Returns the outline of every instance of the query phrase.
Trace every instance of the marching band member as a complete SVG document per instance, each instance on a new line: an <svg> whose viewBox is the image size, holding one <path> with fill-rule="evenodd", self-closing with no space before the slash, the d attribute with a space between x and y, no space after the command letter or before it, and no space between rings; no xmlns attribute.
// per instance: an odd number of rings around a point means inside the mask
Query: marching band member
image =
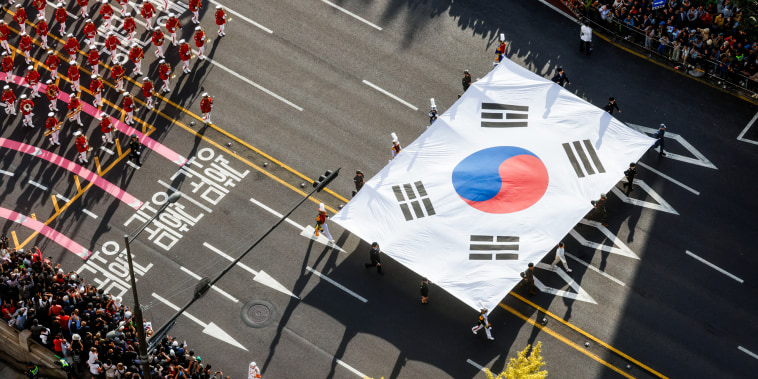
<svg viewBox="0 0 758 379"><path fill-rule="evenodd" d="M88 153L91 149L88 142L87 138L83 134L81 130L77 130L74 134L75 137L76 135L75 144L78 153L78 157L79 163L88 163Z"/></svg>
<svg viewBox="0 0 758 379"><path fill-rule="evenodd" d="M144 77L143 80L142 88L141 88L143 95L146 99L146 107L149 109L153 109L153 94L154 86L152 81L148 77Z"/></svg>
<svg viewBox="0 0 758 379"><path fill-rule="evenodd" d="M320 203L319 207L319 211L316 220L316 226L314 234L317 238L322 231L327 238L328 238L329 242L333 243L335 242L332 236L329 231L326 221L328 217L326 213L325 207L323 203Z"/></svg>
<svg viewBox="0 0 758 379"><path fill-rule="evenodd" d="M391 134L393 141L392 139L393 144L391 148L392 156L393 159L399 154L402 149L402 148L398 140L397 134L393 132Z"/></svg>
<svg viewBox="0 0 758 379"><path fill-rule="evenodd" d="M52 145L60 145L59 140L60 123L55 116L54 112L49 112L47 120L46 118L45 127L49 135L49 139Z"/></svg>
<svg viewBox="0 0 758 379"><path fill-rule="evenodd" d="M199 52L197 57L201 60L205 60L204 51L204 47L206 38L206 34L203 30L201 26L198 25L195 29L194 40Z"/></svg>
<svg viewBox="0 0 758 379"><path fill-rule="evenodd" d="M0 96L0 101L4 102L5 109L5 113L9 115L16 115L15 107L15 103L16 97L12 90L10 89L9 85L5 85L3 88L2 96Z"/></svg>
<svg viewBox="0 0 758 379"><path fill-rule="evenodd" d="M30 52L33 42L30 36L25 33L25 31L21 31L21 37L19 41L19 49L23 52L25 59L26 64L31 64L30 57Z"/></svg>
<svg viewBox="0 0 758 379"><path fill-rule="evenodd" d="M46 96L50 102L49 106L49 110L54 111L58 111L57 105L57 101L59 96L60 91L58 86L54 83L52 79L48 79L46 82L47 87L46 92Z"/></svg>
<svg viewBox="0 0 758 379"><path fill-rule="evenodd" d="M112 30L112 19L114 11L113 10L109 3L109 0L102 0L102 5L99 13L104 20L109 32Z"/></svg>
<svg viewBox="0 0 758 379"><path fill-rule="evenodd" d="M199 11L202 6L202 4L201 0L189 0L188 3L189 8L193 14L192 22L196 24L199 24Z"/></svg>
<svg viewBox="0 0 758 379"><path fill-rule="evenodd" d="M82 18L87 18L89 17L88 10L88 1L90 0L77 0L78 5L79 5ZM45 0L41 0L39 1L43 1Z"/></svg>
<svg viewBox="0 0 758 379"><path fill-rule="evenodd" d="M81 127L84 124L81 122L80 115L82 107L81 103L78 97L76 91L70 95L70 100L68 104L68 109L69 111L67 115L69 117L69 121L76 121Z"/></svg>
<svg viewBox="0 0 758 379"><path fill-rule="evenodd" d="M74 37L72 33L69 33L66 40L64 44L64 49L68 52L70 56L70 60L75 61L77 53L81 46L78 40Z"/></svg>
<svg viewBox="0 0 758 379"><path fill-rule="evenodd" d="M123 76L125 75L125 71L123 67L118 63L115 63L113 67L112 65L111 71L111 75L114 81L116 81L115 89L118 91L122 91L123 89Z"/></svg>
<svg viewBox="0 0 758 379"><path fill-rule="evenodd" d="M55 20L60 24L60 29L59 34L64 37L65 33L66 27L66 23L68 15L63 3L59 2L56 7L55 14Z"/></svg>
<svg viewBox="0 0 758 379"><path fill-rule="evenodd" d="M171 37L173 46L177 46L177 39L176 34L177 30L181 28L179 19L175 17L174 13L169 13L169 17L166 22L165 26Z"/></svg>
<svg viewBox="0 0 758 379"><path fill-rule="evenodd" d="M500 33L500 41L499 45L496 49L496 55L495 60L493 64L493 66L495 66L500 63L505 56L506 52L506 45L505 38L503 33Z"/></svg>
<svg viewBox="0 0 758 379"><path fill-rule="evenodd" d="M124 123L131 125L134 123L133 118L133 114L135 106L134 105L134 101L130 93L124 91L124 98L122 103L122 107L125 112Z"/></svg>
<svg viewBox="0 0 758 379"><path fill-rule="evenodd" d="M203 93L202 98L200 103L200 107L203 114L203 121L207 124L212 124L211 119L210 121L211 112L213 105L213 100L207 93Z"/></svg>
<svg viewBox="0 0 758 379"><path fill-rule="evenodd" d="M134 36L136 33L136 23L134 19L131 15L131 13L127 13L124 20L123 21L123 27L125 31L128 35L127 41L130 42L133 40Z"/></svg>
<svg viewBox="0 0 758 379"><path fill-rule="evenodd" d="M141 157L141 153L144 146L140 141L136 133L132 133L129 144L130 150L129 161L134 160L138 166L142 166Z"/></svg>
<svg viewBox="0 0 758 379"><path fill-rule="evenodd" d="M143 57L144 59L144 54L143 50L139 45L137 41L134 41L130 50L128 54L130 60L134 63L135 67L134 68L133 73L139 75L143 75L141 68L141 64Z"/></svg>
<svg viewBox="0 0 758 379"><path fill-rule="evenodd" d="M88 53L87 55L87 59L93 73L94 74L98 74L99 68L99 53L97 49L95 48L91 48Z"/></svg>
<svg viewBox="0 0 758 379"><path fill-rule="evenodd" d="M156 49L155 54L157 58L165 59L165 56L163 52L163 46L165 39L164 34L161 30L160 26L156 26L153 33L152 38L152 42Z"/></svg>
<svg viewBox="0 0 758 379"><path fill-rule="evenodd" d="M79 69L75 60L71 60L67 73L68 73L68 77L72 84L74 91L78 93L81 92L79 78L80 80L80 76Z"/></svg>
<svg viewBox="0 0 758 379"><path fill-rule="evenodd" d="M83 28L83 32L85 36L85 40L86 44L91 48L89 49L95 49L95 44L97 32L97 27L91 19L87 19Z"/></svg>
<svg viewBox="0 0 758 379"><path fill-rule="evenodd" d="M121 13L121 17L124 17L128 15L127 9L128 7L128 0L118 0L118 3L122 6Z"/></svg>
<svg viewBox="0 0 758 379"><path fill-rule="evenodd" d="M94 96L93 106L97 108L102 107L103 103L102 102L102 98L103 82L96 72L95 74L91 75L91 80L89 88L91 92Z"/></svg>
<svg viewBox="0 0 758 379"><path fill-rule="evenodd" d="M100 116L101 116L101 121L100 123L101 131L103 134L102 139L104 143L110 144L114 144L113 137L113 123L110 116L109 116L103 111Z"/></svg>
<svg viewBox="0 0 758 379"><path fill-rule="evenodd" d="M44 18L44 15L40 14L38 17L38 21L35 29L41 40L42 41L41 46L44 49L48 49L49 47L47 43L47 39L49 31L49 27L47 23Z"/></svg>
<svg viewBox="0 0 758 379"><path fill-rule="evenodd" d="M110 53L111 57L111 63L116 63L117 48L122 45L121 44L120 40L112 31L108 31L107 34L104 45L105 49Z"/></svg>
<svg viewBox="0 0 758 379"><path fill-rule="evenodd" d="M172 72L169 64L165 62L162 58L159 62L159 66L158 70L160 79L164 82L161 88L161 92L170 92L169 84L170 76Z"/></svg>
<svg viewBox="0 0 758 379"><path fill-rule="evenodd" d="M19 27L19 28L23 33L25 30L25 23L27 19L27 15L24 8L22 4L17 4L15 5L16 9L15 14L14 13L13 19L18 23Z"/></svg>
<svg viewBox="0 0 758 379"><path fill-rule="evenodd" d="M3 71L5 75L5 79L6 83L11 81L12 71L14 67L14 62L10 55L6 52L2 52L2 59L0 59L2 67L2 71Z"/></svg>
<svg viewBox="0 0 758 379"><path fill-rule="evenodd" d="M192 72L189 67L189 62L191 58L191 54L192 52L189 44L183 39L179 41L179 46L178 50L180 57L181 62L182 60L183 66L183 72L186 73Z"/></svg>
<svg viewBox="0 0 758 379"><path fill-rule="evenodd" d="M47 56L44 63L47 66L51 73L51 78L56 81L58 73L58 68L60 64L60 61L56 53L51 48L47 52Z"/></svg>
<svg viewBox="0 0 758 379"><path fill-rule="evenodd" d="M217 5L216 8L215 16L216 24L217 24L219 28L218 33L219 36L225 36L225 31L224 31L227 20L226 12L222 9L221 5Z"/></svg>
<svg viewBox="0 0 758 379"><path fill-rule="evenodd" d="M146 25L147 29L151 28L152 21L152 17L153 17L155 13L155 9L153 5L148 1L144 1L141 9L140 12L143 17L146 21Z"/></svg>
<svg viewBox="0 0 758 379"><path fill-rule="evenodd" d="M26 81L28 86L32 89L31 97L40 97L39 91L40 81L40 76L38 72L34 68L31 64L27 69L28 70L25 76Z"/></svg>
<svg viewBox="0 0 758 379"><path fill-rule="evenodd" d="M38 12L38 18L44 19L45 17L46 0L35 0L31 3Z"/></svg>
<svg viewBox="0 0 758 379"><path fill-rule="evenodd" d="M21 99L19 104L22 112L23 117L23 125L28 126L33 128L34 126L32 122L32 116L34 115L32 112L34 107L34 103L32 99L28 99L26 94L20 96L20 100Z"/></svg>
<svg viewBox="0 0 758 379"><path fill-rule="evenodd" d="M3 20L0 20L0 46L2 46L9 55L11 51L7 41L9 36L10 36L10 31L9 26L5 24Z"/></svg>

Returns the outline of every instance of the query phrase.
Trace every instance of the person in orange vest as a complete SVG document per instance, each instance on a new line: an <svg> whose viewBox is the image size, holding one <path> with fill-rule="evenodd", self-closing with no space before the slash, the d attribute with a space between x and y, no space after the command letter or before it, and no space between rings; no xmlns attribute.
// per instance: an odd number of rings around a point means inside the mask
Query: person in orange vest
<svg viewBox="0 0 758 379"><path fill-rule="evenodd" d="M87 55L88 62L91 67L91 71L95 74L97 74L99 70L99 51L95 48L90 48Z"/></svg>
<svg viewBox="0 0 758 379"><path fill-rule="evenodd" d="M334 243L335 241L329 231L326 221L328 218L326 212L324 203L320 203L319 208L318 214L316 220L316 225L314 233L314 236L318 237L321 231L328 239L330 243Z"/></svg>
<svg viewBox="0 0 758 379"><path fill-rule="evenodd" d="M34 104L33 100L27 98L27 95L23 94L20 98L21 99L19 105L22 112L23 117L23 125L28 126L32 128L34 127L32 120Z"/></svg>
<svg viewBox="0 0 758 379"><path fill-rule="evenodd" d="M58 86L54 83L52 79L48 79L46 82L47 87L46 92L46 96L50 102L49 106L49 110L54 111L58 111L57 105L57 101L59 96L60 91Z"/></svg>
<svg viewBox="0 0 758 379"><path fill-rule="evenodd" d="M113 123L110 116L109 116L103 111L100 116L101 119L100 123L101 131L103 134L102 139L104 143L110 144L114 144L113 137Z"/></svg>
<svg viewBox="0 0 758 379"><path fill-rule="evenodd" d="M212 124L211 119L210 121L211 112L213 105L213 100L207 93L203 93L202 98L200 104L201 111L203 114L203 121L207 124Z"/></svg>
<svg viewBox="0 0 758 379"><path fill-rule="evenodd" d="M204 47L206 38L206 34L203 30L201 26L198 25L195 29L194 40L199 52L198 55L198 59L203 60L205 59L204 52Z"/></svg>
<svg viewBox="0 0 758 379"><path fill-rule="evenodd" d="M9 36L10 36L10 28L5 24L3 20L0 20L0 46L2 46L9 55L11 51L7 41Z"/></svg>
<svg viewBox="0 0 758 379"><path fill-rule="evenodd" d="M89 17L88 10L88 1L90 0L77 0L78 5L79 5L82 18L86 18ZM41 0L39 1L43 1L45 0Z"/></svg>
<svg viewBox="0 0 758 379"><path fill-rule="evenodd" d="M223 10L221 5L217 5L216 7L215 18L216 24L217 24L219 28L218 33L219 36L225 36L225 31L224 31L227 20L226 12Z"/></svg>
<svg viewBox="0 0 758 379"><path fill-rule="evenodd" d="M70 60L76 60L76 56L78 51L81 47L79 41L74 37L72 33L67 34L67 39L64 44L64 49L68 52L70 56Z"/></svg>
<svg viewBox="0 0 758 379"><path fill-rule="evenodd" d="M49 112L46 120L45 125L46 130L51 131L49 139L52 145L60 145L59 141L60 123L55 116L54 112Z"/></svg>
<svg viewBox="0 0 758 379"><path fill-rule="evenodd" d="M121 44L120 40L112 31L108 31L104 44L105 49L110 53L111 57L111 63L117 63L116 57L117 53L117 49Z"/></svg>
<svg viewBox="0 0 758 379"><path fill-rule="evenodd" d="M482 308L479 315L477 324L472 329L473 334L477 334L478 330L484 327L488 340L494 340L491 334L491 325L488 321L488 309Z"/></svg>
<svg viewBox="0 0 758 379"><path fill-rule="evenodd" d="M153 17L155 13L155 9L153 5L148 1L144 1L141 8L140 13L145 19L145 21L147 29L151 28L152 21L152 17Z"/></svg>
<svg viewBox="0 0 758 379"><path fill-rule="evenodd" d="M2 69L5 75L5 81L10 83L11 79L12 73L14 66L14 62L11 56L6 52L2 52L2 57L1 61Z"/></svg>
<svg viewBox="0 0 758 379"><path fill-rule="evenodd" d="M40 15L43 20L45 17L46 0L33 0L32 4L37 11L38 13L38 19Z"/></svg>
<svg viewBox="0 0 758 379"><path fill-rule="evenodd" d="M102 102L102 96L101 98L103 87L103 82L96 72L95 74L91 75L91 79L89 88L91 92L94 96L93 106L97 108L98 107L102 107L103 103Z"/></svg>
<svg viewBox="0 0 758 379"><path fill-rule="evenodd" d="M106 25L107 25L108 31L112 31L112 19L114 11L113 10L109 3L109 0L102 0L102 4L103 4L100 9L99 13L104 20Z"/></svg>
<svg viewBox="0 0 758 379"><path fill-rule="evenodd" d="M178 18L173 13L169 13L169 17L165 24L166 28L170 35L172 40L172 44L177 47L177 39L176 34L177 30L181 28L180 22Z"/></svg>
<svg viewBox="0 0 758 379"><path fill-rule="evenodd" d="M55 20L60 24L60 29L59 34L63 37L66 33L66 23L68 15L63 3L59 2L56 7L55 14Z"/></svg>
<svg viewBox="0 0 758 379"><path fill-rule="evenodd" d="M146 99L146 107L149 109L153 109L153 98L154 86L152 81L148 77L144 77L143 80L142 88L141 88L143 95Z"/></svg>
<svg viewBox="0 0 758 379"><path fill-rule="evenodd" d="M26 81L28 86L32 89L31 97L42 97L39 93L40 80L40 76L38 72L34 68L31 64L27 69L28 70L25 76Z"/></svg>
<svg viewBox="0 0 758 379"><path fill-rule="evenodd" d="M124 91L124 98L122 102L122 107L125 112L124 123L131 125L134 123L133 118L134 107L134 102L133 98L130 93Z"/></svg>
<svg viewBox="0 0 758 379"><path fill-rule="evenodd" d="M0 101L4 102L5 108L5 113L8 115L16 115L15 107L15 103L16 97L12 89L10 89L9 85L4 85L2 94L0 97Z"/></svg>
<svg viewBox="0 0 758 379"><path fill-rule="evenodd" d="M112 78L116 83L115 87L116 91L119 91L123 90L123 78L125 74L125 71L123 67L118 63L116 63L111 69L111 74Z"/></svg>
<svg viewBox="0 0 758 379"><path fill-rule="evenodd" d="M191 51L190 44L186 43L184 39L179 41L179 46L178 50L180 57L180 59L183 63L183 72L186 73L192 72L189 67L189 63L191 58Z"/></svg>
<svg viewBox="0 0 758 379"><path fill-rule="evenodd" d="M129 58L134 64L134 68L133 72L137 75L143 75L141 68L141 64L143 57L144 59L144 54L143 50L139 45L137 41L134 41L130 50L128 54Z"/></svg>
<svg viewBox="0 0 758 379"><path fill-rule="evenodd" d="M45 20L43 15L39 15L37 25L36 23L35 29L41 40L42 41L41 46L44 50L49 48L47 41L48 36L49 32L49 26Z"/></svg>
<svg viewBox="0 0 758 379"><path fill-rule="evenodd" d="M130 42L133 40L134 36L136 33L136 23L130 12L125 14L126 15L123 21L123 26L124 30L128 35L127 41Z"/></svg>
<svg viewBox="0 0 758 379"><path fill-rule="evenodd" d="M170 85L169 81L172 72L169 64L165 62L162 58L159 62L158 74L160 78L163 82L161 89L162 92L170 92L169 84Z"/></svg>
<svg viewBox="0 0 758 379"><path fill-rule="evenodd" d="M165 39L164 33L161 30L160 26L156 26L154 29L154 32L152 36L152 42L156 49L155 54L157 58L165 59L165 56L163 52L163 46Z"/></svg>
<svg viewBox="0 0 758 379"><path fill-rule="evenodd" d="M392 132L394 133L391 133L392 140L393 138L392 143L393 143L391 148L392 156L393 159L399 154L402 149L397 136L396 133Z"/></svg>
<svg viewBox="0 0 758 379"><path fill-rule="evenodd" d="M74 91L78 93L81 92L79 78L80 80L80 75L78 66L76 60L71 60L67 73L68 73L68 78L72 83Z"/></svg>
<svg viewBox="0 0 758 379"><path fill-rule="evenodd" d="M25 59L26 64L31 64L30 52L33 42L30 36L25 33L27 32L21 31L21 37L19 41L19 49L23 52Z"/></svg>
<svg viewBox="0 0 758 379"><path fill-rule="evenodd" d="M83 28L83 32L85 36L85 40L86 44L91 48L89 49L94 49L95 45L97 32L97 28L95 24L91 19L87 19Z"/></svg>
<svg viewBox="0 0 758 379"><path fill-rule="evenodd" d="M19 28L23 33L25 30L25 23L27 19L27 15L24 8L22 4L17 4L15 5L16 9L15 14L14 13L13 19L18 23L19 27Z"/></svg>
<svg viewBox="0 0 758 379"><path fill-rule="evenodd" d="M202 6L202 4L201 0L189 0L188 4L190 9L193 14L192 22L196 24L199 24L199 11Z"/></svg>
<svg viewBox="0 0 758 379"><path fill-rule="evenodd" d="M74 134L75 137L76 135L75 144L78 153L78 157L79 163L88 163L88 153L90 149L89 144L87 138L83 134L81 130L77 130Z"/></svg>
<svg viewBox="0 0 758 379"><path fill-rule="evenodd" d="M51 73L51 78L56 81L58 73L58 68L60 64L60 61L56 53L51 49L47 50L47 55L44 64L47 66Z"/></svg>
<svg viewBox="0 0 758 379"><path fill-rule="evenodd" d="M70 100L68 104L68 109L69 121L76 121L81 126L83 126L80 116L81 114L82 106L76 92L75 92L70 95Z"/></svg>

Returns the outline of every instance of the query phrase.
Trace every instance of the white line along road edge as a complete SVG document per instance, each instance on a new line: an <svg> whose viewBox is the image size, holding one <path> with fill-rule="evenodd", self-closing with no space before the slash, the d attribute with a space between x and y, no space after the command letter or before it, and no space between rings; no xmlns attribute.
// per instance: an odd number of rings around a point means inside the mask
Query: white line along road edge
<svg viewBox="0 0 758 379"><path fill-rule="evenodd" d="M744 280L730 273L723 269L696 255L688 250L686 250L686 254L709 266L714 269L742 284Z"/></svg>
<svg viewBox="0 0 758 379"><path fill-rule="evenodd" d="M364 79L362 82L367 85L384 94L407 106L413 110L418 112L418 108L406 101L389 92L374 84Z"/></svg>
<svg viewBox="0 0 758 379"><path fill-rule="evenodd" d="M194 316L185 311L181 314L188 318L202 327L203 327L203 333L211 336L217 339L230 344L243 350L248 351L248 349L234 339L234 338L212 322L206 323L203 322ZM175 311L178 311L180 308L162 297L155 293L151 293L153 297Z"/></svg>
<svg viewBox="0 0 758 379"><path fill-rule="evenodd" d="M343 286L332 279L308 266L305 268L320 278L334 285L340 289L353 296L365 303L367 303L367 299L366 299L354 292Z"/></svg>
<svg viewBox="0 0 758 379"><path fill-rule="evenodd" d="M351 16L364 23L380 31L382 30L382 28L374 24L355 14L331 2L326 0L321 1L336 9L346 14Z"/></svg>
<svg viewBox="0 0 758 379"><path fill-rule="evenodd" d="M744 352L745 353L756 359L758 359L758 354L756 354L741 346L738 346L738 348L739 350Z"/></svg>

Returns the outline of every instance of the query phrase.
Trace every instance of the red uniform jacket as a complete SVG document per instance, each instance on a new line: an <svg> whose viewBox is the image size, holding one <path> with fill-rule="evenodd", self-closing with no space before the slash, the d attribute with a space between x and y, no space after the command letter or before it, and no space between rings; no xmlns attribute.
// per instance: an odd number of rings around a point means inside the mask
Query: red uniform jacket
<svg viewBox="0 0 758 379"><path fill-rule="evenodd" d="M129 16L124 19L123 23L123 27L126 32L130 33L137 29L136 28L136 23L133 17Z"/></svg>
<svg viewBox="0 0 758 379"><path fill-rule="evenodd" d="M189 6L190 10L194 12L199 10L202 6L201 0L189 0Z"/></svg>
<svg viewBox="0 0 758 379"><path fill-rule="evenodd" d="M137 46L134 46L129 52L129 57L131 61L135 63L139 63L144 56L144 53L141 47Z"/></svg>
<svg viewBox="0 0 758 379"><path fill-rule="evenodd" d="M8 73L12 71L14 67L14 62L12 58L11 57L7 55L3 57L2 62L2 70L6 73Z"/></svg>
<svg viewBox="0 0 758 379"><path fill-rule="evenodd" d="M190 60L191 56L191 49L189 45L185 42L185 43L180 45L178 49L178 51L180 55L180 60L185 61Z"/></svg>
<svg viewBox="0 0 758 379"><path fill-rule="evenodd" d="M223 9L219 9L215 12L215 16L216 24L218 25L222 25L226 23L226 14L224 10Z"/></svg>
<svg viewBox="0 0 758 379"><path fill-rule="evenodd" d="M69 54L72 55L76 55L77 51L80 47L80 44L76 37L69 37L66 41L64 45L64 47Z"/></svg>
<svg viewBox="0 0 758 379"><path fill-rule="evenodd" d="M119 64L115 64L111 69L111 75L113 79L117 81L124 75L125 71L123 67Z"/></svg>
<svg viewBox="0 0 758 379"><path fill-rule="evenodd" d="M211 111L212 107L213 101L211 97L203 97L201 100L200 104L200 108L203 113L208 113Z"/></svg>
<svg viewBox="0 0 758 379"><path fill-rule="evenodd" d="M176 32L177 29L180 28L180 23L179 19L175 17L170 17L166 22L166 27L168 31L172 33Z"/></svg>
<svg viewBox="0 0 758 379"><path fill-rule="evenodd" d="M93 21L92 23L91 21L84 25L83 32L88 39L92 39L97 33L97 28Z"/></svg>
<svg viewBox="0 0 758 379"><path fill-rule="evenodd" d="M19 105L21 109L23 115L27 115L31 113L33 109L34 105L34 102L30 99L27 98L22 100Z"/></svg>
<svg viewBox="0 0 758 379"><path fill-rule="evenodd" d="M54 83L51 84L47 86L46 95L49 100L52 101L57 99L59 95L59 90L58 86Z"/></svg>
<svg viewBox="0 0 758 379"><path fill-rule="evenodd" d="M130 112L134 110L134 103L132 98L129 94L129 96L127 96L123 99L122 106L125 111Z"/></svg>
<svg viewBox="0 0 758 379"><path fill-rule="evenodd" d="M153 88L153 84L150 80L143 82L142 89L143 97L148 98L152 96Z"/></svg>
<svg viewBox="0 0 758 379"><path fill-rule="evenodd" d="M97 66L99 63L99 52L95 49L88 51L88 63L92 66Z"/></svg>
<svg viewBox="0 0 758 379"><path fill-rule="evenodd" d="M86 8L88 5L88 0L77 0L78 5L82 8Z"/></svg>
<svg viewBox="0 0 758 379"><path fill-rule="evenodd" d="M55 18L57 22L61 23L65 23L67 19L68 16L65 7L60 7L62 8L57 8L55 12Z"/></svg>
<svg viewBox="0 0 758 379"><path fill-rule="evenodd" d="M107 4L103 4L100 10L99 14L106 20L110 19L111 18L113 14L113 10L109 3L105 3Z"/></svg>
<svg viewBox="0 0 758 379"><path fill-rule="evenodd" d="M113 130L112 125L111 119L109 116L105 116L100 122L101 130L103 133L107 133Z"/></svg>
<svg viewBox="0 0 758 379"><path fill-rule="evenodd" d="M92 95L100 93L103 87L103 83L101 79L99 77L92 80L89 87L91 92L94 94Z"/></svg>
<svg viewBox="0 0 758 379"><path fill-rule="evenodd" d="M79 79L79 75L80 77L78 66L76 65L70 65L67 72L68 74L68 78L72 81L80 80Z"/></svg>
<svg viewBox="0 0 758 379"><path fill-rule="evenodd" d="M140 12L142 16L146 19L153 17L154 13L155 13L155 9L152 3L145 1L142 7Z"/></svg>
<svg viewBox="0 0 758 379"><path fill-rule="evenodd" d="M20 8L15 8L17 9L15 14L13 18L20 26L24 25L27 19L27 16L24 8L22 7L18 7Z"/></svg>
<svg viewBox="0 0 758 379"><path fill-rule="evenodd" d="M25 35L23 36L22 36L19 42L19 48L23 51L27 52L31 50L32 42L31 36Z"/></svg>
<svg viewBox="0 0 758 379"><path fill-rule="evenodd" d="M8 89L3 92L1 97L0 98L1 101L5 103L11 103L15 102L16 98L16 97L12 90Z"/></svg>
<svg viewBox="0 0 758 379"><path fill-rule="evenodd" d="M164 81L168 79L171 72L171 69L168 63L164 63L159 66L159 75L162 81L163 79Z"/></svg>
<svg viewBox="0 0 758 379"><path fill-rule="evenodd" d="M35 85L39 83L40 75L34 70L30 70L25 76L26 82L30 85Z"/></svg>
<svg viewBox="0 0 758 379"><path fill-rule="evenodd" d="M34 0L33 5L37 10L41 12L46 6L46 1L44 0Z"/></svg>
<svg viewBox="0 0 758 379"><path fill-rule="evenodd" d="M105 44L105 46L109 51L116 50L118 46L122 45L121 44L121 43L117 36L113 35L106 37Z"/></svg>
<svg viewBox="0 0 758 379"><path fill-rule="evenodd" d="M81 135L76 138L75 143L77 150L80 153L84 152L88 150L88 143L86 137L82 135Z"/></svg>
<svg viewBox="0 0 758 379"><path fill-rule="evenodd" d="M37 35L44 36L48 35L49 29L47 22L43 20L41 20L37 23L36 28Z"/></svg>
<svg viewBox="0 0 758 379"><path fill-rule="evenodd" d="M53 116L54 117L49 117L46 119L45 126L46 129L50 130L52 129L59 123L57 119Z"/></svg>
<svg viewBox="0 0 758 379"><path fill-rule="evenodd" d="M52 54L48 54L46 59L44 63L52 70L54 70L58 68L60 62L58 57L54 53Z"/></svg>
<svg viewBox="0 0 758 379"><path fill-rule="evenodd" d="M157 30L153 33L152 37L152 41L154 45L158 46L162 46L164 42L164 34L161 30Z"/></svg>
<svg viewBox="0 0 758 379"><path fill-rule="evenodd" d="M10 32L10 30L7 24L0 24L0 40L7 40L9 36Z"/></svg>
<svg viewBox="0 0 758 379"><path fill-rule="evenodd" d="M206 36L205 32L203 30L199 30L195 32L194 37L195 43L198 48L203 46L205 42Z"/></svg>
<svg viewBox="0 0 758 379"><path fill-rule="evenodd" d="M80 107L80 100L77 98L72 96L70 99L70 100L67 107L69 111L73 111Z"/></svg>

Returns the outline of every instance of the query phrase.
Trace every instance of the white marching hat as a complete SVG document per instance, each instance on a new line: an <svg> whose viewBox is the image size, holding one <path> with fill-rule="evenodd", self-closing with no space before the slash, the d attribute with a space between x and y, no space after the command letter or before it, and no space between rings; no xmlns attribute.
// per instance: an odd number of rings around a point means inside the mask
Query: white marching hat
<svg viewBox="0 0 758 379"><path fill-rule="evenodd" d="M93 79L97 78L98 75L96 74L92 74L94 75L91 75L92 80Z"/></svg>
<svg viewBox="0 0 758 379"><path fill-rule="evenodd" d="M171 12L170 14L169 12L169 17L174 17L175 15L175 14ZM105 1L107 0L103 0Z"/></svg>
<svg viewBox="0 0 758 379"><path fill-rule="evenodd" d="M185 39L180 39L179 42L179 44L181 44L185 43Z"/></svg>
<svg viewBox="0 0 758 379"><path fill-rule="evenodd" d="M216 9L220 9L223 7L220 5L216 5Z"/></svg>
<svg viewBox="0 0 758 379"><path fill-rule="evenodd" d="M54 115L54 113L53 112L49 112L48 115L48 117L53 117Z"/></svg>
<svg viewBox="0 0 758 379"><path fill-rule="evenodd" d="M101 115L101 117L105 117L108 115L104 112L102 112Z"/></svg>
<svg viewBox="0 0 758 379"><path fill-rule="evenodd" d="M48 79L45 83L47 84L51 84L52 83L52 79Z"/></svg>
<svg viewBox="0 0 758 379"><path fill-rule="evenodd" d="M395 142L398 142L398 138L396 134L397 133L392 132L391 135L391 136L393 140L391 141Z"/></svg>
<svg viewBox="0 0 758 379"><path fill-rule="evenodd" d="M147 81L150 79L148 77L144 77L143 80L143 81Z"/></svg>
<svg viewBox="0 0 758 379"><path fill-rule="evenodd" d="M83 133L79 130L76 131L72 134L75 136L83 135L81 134Z"/></svg>
<svg viewBox="0 0 758 379"><path fill-rule="evenodd" d="M71 38L69 37L73 37L73 34L72 33L68 33L67 36L67 37Z"/></svg>
<svg viewBox="0 0 758 379"><path fill-rule="evenodd" d="M27 70L32 70L35 68L31 65L27 67Z"/></svg>
<svg viewBox="0 0 758 379"><path fill-rule="evenodd" d="M198 26L194 29L197 31L201 30L201 26Z"/></svg>
<svg viewBox="0 0 758 379"><path fill-rule="evenodd" d="M2 88L5 89L9 89L9 85L6 85Z"/></svg>
<svg viewBox="0 0 758 379"><path fill-rule="evenodd" d="M73 59L69 62L71 63L69 64L76 65L76 60L74 59Z"/></svg>
<svg viewBox="0 0 758 379"><path fill-rule="evenodd" d="M319 211L321 212L325 212L325 207L324 203L320 203L319 206Z"/></svg>
<svg viewBox="0 0 758 379"><path fill-rule="evenodd" d="M26 98L27 96L28 95L24 94L19 97L21 98Z"/></svg>
<svg viewBox="0 0 758 379"><path fill-rule="evenodd" d="M207 91L206 93L205 91L202 95L202 97L207 97L208 95Z"/></svg>
<svg viewBox="0 0 758 379"><path fill-rule="evenodd" d="M41 14L39 14L37 18L40 19L44 19L43 15Z"/></svg>

